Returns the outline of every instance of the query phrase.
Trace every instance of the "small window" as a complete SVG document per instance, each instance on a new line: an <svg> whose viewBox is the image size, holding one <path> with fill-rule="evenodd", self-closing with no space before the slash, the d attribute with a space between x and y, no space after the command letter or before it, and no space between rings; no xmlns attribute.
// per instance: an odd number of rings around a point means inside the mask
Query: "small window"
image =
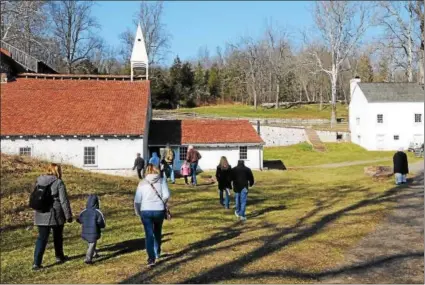
<svg viewBox="0 0 425 285"><path fill-rule="evenodd" d="M356 120L356 125L360 125L360 118L357 117Z"/></svg>
<svg viewBox="0 0 425 285"><path fill-rule="evenodd" d="M19 155L22 156L31 156L31 148L29 147L22 147L20 148L19 149Z"/></svg>
<svg viewBox="0 0 425 285"><path fill-rule="evenodd" d="M84 165L96 165L96 158L95 147L84 147Z"/></svg>
<svg viewBox="0 0 425 285"><path fill-rule="evenodd" d="M399 135L394 135L394 140L399 140Z"/></svg>
<svg viewBox="0 0 425 285"><path fill-rule="evenodd" d="M383 122L383 115L382 114L378 114L377 117L377 123L378 123L382 124Z"/></svg>
<svg viewBox="0 0 425 285"><path fill-rule="evenodd" d="M415 123L421 123L422 121L422 114L415 114Z"/></svg>
<svg viewBox="0 0 425 285"><path fill-rule="evenodd" d="M187 156L187 147L180 147L179 154L180 161L182 161L186 160Z"/></svg>
<svg viewBox="0 0 425 285"><path fill-rule="evenodd" d="M240 159L242 160L246 160L247 158L247 147L245 146L241 146L240 149Z"/></svg>

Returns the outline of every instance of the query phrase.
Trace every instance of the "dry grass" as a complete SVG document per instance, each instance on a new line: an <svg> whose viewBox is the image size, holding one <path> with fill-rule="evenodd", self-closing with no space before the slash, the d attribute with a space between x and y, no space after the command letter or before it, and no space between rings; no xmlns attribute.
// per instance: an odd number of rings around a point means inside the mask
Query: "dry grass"
<svg viewBox="0 0 425 285"><path fill-rule="evenodd" d="M152 270L145 267L144 235L140 221L135 217L132 202L137 180L96 174L69 167L64 167L64 177L74 214L83 209L88 193L100 194L102 210L106 216L107 227L99 244L101 259L92 266L85 265L82 259L87 247L80 237L80 226L74 222L65 226L65 252L73 259L65 264L52 266L54 261L53 244L49 243L43 263L50 267L36 273L30 270L37 231L32 226L32 213L26 206L31 185L42 170L43 163L34 160L2 156L1 196L2 200L1 283L116 283L120 282L157 283L315 283L328 269L336 267L343 257L345 251L356 244L359 239L374 229L391 205L392 192L386 192L391 186L392 179L378 184L363 176L363 166L334 169L312 169L280 172L276 171L256 172L257 184L250 190L247 212L248 220L244 223L237 221L232 211L226 211L219 205L216 185L210 185L188 188L180 181L172 189L172 203L173 221L164 223L164 236L163 253L167 255Z"/></svg>

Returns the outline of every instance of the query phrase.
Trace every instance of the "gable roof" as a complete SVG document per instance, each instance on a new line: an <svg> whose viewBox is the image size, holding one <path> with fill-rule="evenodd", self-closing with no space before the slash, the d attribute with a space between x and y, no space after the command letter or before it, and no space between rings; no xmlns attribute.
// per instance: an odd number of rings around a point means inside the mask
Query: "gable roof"
<svg viewBox="0 0 425 285"><path fill-rule="evenodd" d="M55 80L19 78L15 81L9 82L1 85L1 136L30 135L125 135L138 136L144 133L149 101L149 81L138 81L134 82L120 81L72 80Z"/></svg>
<svg viewBox="0 0 425 285"><path fill-rule="evenodd" d="M149 145L164 145L168 143L172 145L207 144L255 144L259 145L264 143L251 124L248 120L152 120L150 125L149 134Z"/></svg>
<svg viewBox="0 0 425 285"><path fill-rule="evenodd" d="M366 98L369 103L386 102L424 102L424 86L416 83L358 83L358 85L362 91Z"/></svg>

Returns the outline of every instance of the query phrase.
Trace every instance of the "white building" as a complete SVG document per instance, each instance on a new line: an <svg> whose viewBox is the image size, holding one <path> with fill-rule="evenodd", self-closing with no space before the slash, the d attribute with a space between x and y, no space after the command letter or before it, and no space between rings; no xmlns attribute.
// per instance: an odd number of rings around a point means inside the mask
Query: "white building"
<svg viewBox="0 0 425 285"><path fill-rule="evenodd" d="M102 80L90 80L86 78L81 80L61 79L61 75L46 75L46 79L33 78L40 75L25 75L32 78L18 78L12 82L2 83L1 88L1 153L28 155L51 161L70 164L81 168L106 172L114 172L130 168L137 152L142 153L147 159L148 155L147 140L151 113L150 104L149 81L104 81L107 77Z"/></svg>
<svg viewBox="0 0 425 285"><path fill-rule="evenodd" d="M215 169L219 163L221 156L225 156L233 167L237 165L238 160L244 160L246 166L256 170L263 169L263 148L264 142L252 126L249 121L245 120L153 120L150 125L149 144L150 153L156 152L160 154L167 143L171 146L175 153L175 158L174 169L179 170L183 162L186 158L188 145L192 145L198 150L202 157L197 167L201 170L211 170Z"/></svg>
<svg viewBox="0 0 425 285"><path fill-rule="evenodd" d="M148 62L142 33L139 25L136 35L131 60L131 75L126 76L104 75L32 74L27 73L18 75L16 80L1 83L1 125L0 136L2 153L32 156L50 161L74 165L84 169L107 173L120 174L136 173L131 171L136 154L140 152L147 162L153 151L157 151L168 142L176 149L177 158L175 166L178 170L189 144L193 144L200 152L202 156L199 166L201 170L215 169L222 155L227 156L232 165L236 165L238 159L246 160L246 165L255 169L262 169L264 143L248 121L184 121L176 124L172 122L165 129L161 121L151 121L152 112L150 96L150 83L147 79L148 73ZM133 69L144 69L145 74L141 76L134 75Z"/></svg>
<svg viewBox="0 0 425 285"><path fill-rule="evenodd" d="M352 142L361 146L368 150L396 150L402 147L406 150L412 142L418 145L424 143L424 86L416 83L361 83L359 79L352 79L350 82L351 101L349 107L349 124Z"/></svg>

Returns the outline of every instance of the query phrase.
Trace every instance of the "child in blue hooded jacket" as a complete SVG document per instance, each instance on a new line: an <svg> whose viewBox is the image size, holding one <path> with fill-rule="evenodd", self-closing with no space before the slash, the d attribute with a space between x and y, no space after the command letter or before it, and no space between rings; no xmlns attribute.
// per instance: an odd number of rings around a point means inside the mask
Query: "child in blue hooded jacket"
<svg viewBox="0 0 425 285"><path fill-rule="evenodd" d="M97 257L96 246L97 241L101 236L101 229L106 227L106 225L104 217L102 213L99 209L99 199L96 194L89 195L86 207L80 214L77 220L78 223L82 224L82 238L88 242L88 248L85 260L83 261L87 264L92 264L93 257Z"/></svg>

